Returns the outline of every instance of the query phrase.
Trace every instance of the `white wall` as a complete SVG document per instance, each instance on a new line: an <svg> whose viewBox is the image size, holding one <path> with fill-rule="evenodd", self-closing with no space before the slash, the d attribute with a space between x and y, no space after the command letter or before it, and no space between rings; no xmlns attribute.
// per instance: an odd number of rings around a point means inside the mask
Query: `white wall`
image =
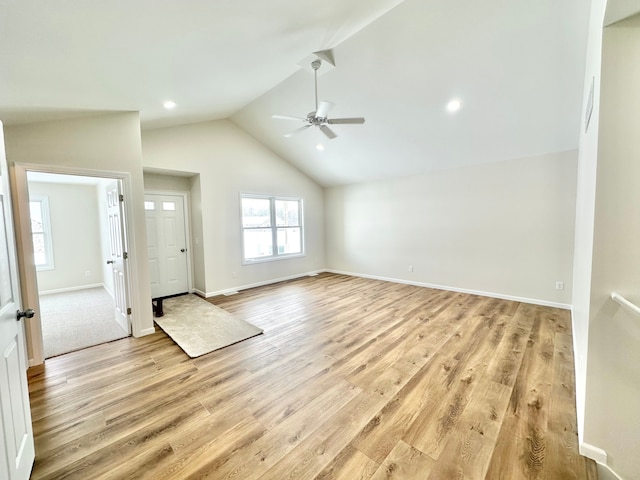
<svg viewBox="0 0 640 480"><path fill-rule="evenodd" d="M327 268L334 270L417 283L565 306L570 303L575 200L576 150L530 158L441 171L426 175L326 189ZM555 281L564 281L564 290L556 290Z"/></svg>
<svg viewBox="0 0 640 480"><path fill-rule="evenodd" d="M117 172L129 175L127 207L131 228L129 235L132 242L129 247L133 294L132 303L132 330L135 337L154 332L153 325L146 245L145 218L143 204L144 193L139 121L139 114L131 112L76 119L6 127L5 132L7 156L10 166L15 163L34 164L61 170L72 168L86 171L95 170L102 172Z"/></svg>
<svg viewBox="0 0 640 480"><path fill-rule="evenodd" d="M640 22L603 28L605 9L607 17L621 18L616 12L639 11L640 4L623 0L592 0L590 29L587 53L583 110L586 115L591 85L594 82L593 108L589 127L586 132L582 122L579 147L578 178L574 263L573 322L578 430L581 452L601 463L599 473L602 478L639 478L640 418L638 399L640 395L640 328L637 320L608 298L611 291L617 290L636 302L640 302L638 272L640 251L638 244L640 206L635 193L640 186L636 159L640 151L637 132L640 125L638 84L640 56Z"/></svg>
<svg viewBox="0 0 640 480"><path fill-rule="evenodd" d="M600 121L593 247L593 269L592 274L587 366L584 441L606 451L608 466L624 479L640 478L640 355L640 318L610 300L609 295L613 290L620 293L636 304L640 304L640 164L640 92L640 17L630 22L607 27L603 34Z"/></svg>
<svg viewBox="0 0 640 480"><path fill-rule="evenodd" d="M171 172L161 173L163 174L148 172L144 172L143 178L145 191L153 190L158 191L185 192L190 192L191 188L191 175L187 176L179 176L171 174Z"/></svg>
<svg viewBox="0 0 640 480"><path fill-rule="evenodd" d="M583 443L588 346L589 328L589 307L591 292L591 286L596 177L597 173L597 154L600 102L600 82L602 39L602 23L607 0L592 0L589 35L586 56L583 109L585 117L581 119L579 126L580 135L578 160L575 233L572 308L572 320L575 364L577 417L579 440ZM592 109L588 130L585 131L585 120L592 81L594 86Z"/></svg>
<svg viewBox="0 0 640 480"><path fill-rule="evenodd" d="M202 191L201 186L200 175L196 175L190 178L191 206L191 233L194 285L195 289L201 292L206 292L205 264L204 241L202 243L203 233Z"/></svg>
<svg viewBox="0 0 640 480"><path fill-rule="evenodd" d="M324 218L322 189L305 175L277 156L229 121L222 120L142 132L143 160L145 168L175 170L178 165L185 171L199 174L199 179L192 179L192 192L200 191L200 204L195 200L192 205L194 217L201 213L201 225L193 221L193 247L201 246L203 271L198 271L199 258L195 258L195 284L202 287L197 289L208 295L282 278L292 277L317 270L324 266ZM258 193L300 197L304 198L305 245L306 253L304 257L246 265L242 265L240 213L240 193Z"/></svg>
<svg viewBox="0 0 640 480"><path fill-rule="evenodd" d="M94 185L81 185L29 182L29 194L47 195L48 199L52 237L54 264L54 270L42 270L37 273L39 291L43 292L98 284L102 284L102 258L97 191ZM89 276L85 275L88 270Z"/></svg>

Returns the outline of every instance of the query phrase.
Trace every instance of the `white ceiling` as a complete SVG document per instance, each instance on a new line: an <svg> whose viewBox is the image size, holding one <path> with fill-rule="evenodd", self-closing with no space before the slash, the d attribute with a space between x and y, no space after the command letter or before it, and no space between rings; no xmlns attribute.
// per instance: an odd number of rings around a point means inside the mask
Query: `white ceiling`
<svg viewBox="0 0 640 480"><path fill-rule="evenodd" d="M325 0L321 2L233 0L201 1L115 0L107 3L96 0L0 0L0 117L7 125L106 111L140 111L143 128L154 128L209 119L230 119L274 151L324 185L350 183L577 148L581 116L589 3L582 0L486 0L482 3L456 0ZM288 140L281 135L299 126L294 122L271 119L272 114L304 116L313 109L313 74L297 65L314 51L332 48L337 67L319 77L319 98L336 104L330 116L366 116L365 125L334 125L338 138L328 141L314 128ZM462 98L463 109L453 116L444 110L445 103L453 96ZM160 104L170 98L178 103L176 110L165 111ZM326 147L322 153L314 148L320 141Z"/></svg>
<svg viewBox="0 0 640 480"><path fill-rule="evenodd" d="M99 111L140 111L143 127L150 128L209 119L226 118L296 71L296 62L316 51L335 45L402 0L326 0L312 3L296 0L272 0L268 2L253 0L114 0L106 2L102 0L0 0L0 113L5 123L12 124ZM161 105L167 98L178 102L178 108L168 113Z"/></svg>
<svg viewBox="0 0 640 480"><path fill-rule="evenodd" d="M327 141L319 131L306 131L294 137L284 138L281 134L294 129L297 123L270 119L272 113L302 116L313 110L313 75L301 70L233 116L231 120L324 185L360 182L486 162L506 160L577 148L580 128L588 22L588 6L581 0L525 0L472 2L460 0L407 0L335 48L336 68L318 78L320 99L334 102L333 116L366 116L365 125L336 125L331 127L340 137ZM455 96L463 100L463 108L453 116L445 110L446 103ZM326 147L321 153L314 148L319 141Z"/></svg>

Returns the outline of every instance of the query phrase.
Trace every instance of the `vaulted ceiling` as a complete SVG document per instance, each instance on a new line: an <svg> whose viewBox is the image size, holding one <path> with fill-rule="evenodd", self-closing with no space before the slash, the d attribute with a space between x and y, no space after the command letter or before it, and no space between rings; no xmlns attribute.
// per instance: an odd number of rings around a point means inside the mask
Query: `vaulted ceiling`
<svg viewBox="0 0 640 480"><path fill-rule="evenodd" d="M8 125L110 111L140 111L143 130L205 120L228 118L275 152L324 185L365 181L577 148L581 117L589 1L526 0L473 2L457 0L325 0L321 2L233 0L199 1L117 0L107 3L96 0L0 0L0 118ZM314 109L313 74L308 65L314 51L332 49L336 66L322 65L318 79L319 97L335 104L329 116L365 116L365 125L332 125L338 137L330 141L315 126L289 139L281 136L301 125L293 121L271 119L273 113L304 117ZM445 110L446 103L454 97L462 99L462 109L453 115ZM161 104L170 99L177 103L175 110L165 110Z"/></svg>

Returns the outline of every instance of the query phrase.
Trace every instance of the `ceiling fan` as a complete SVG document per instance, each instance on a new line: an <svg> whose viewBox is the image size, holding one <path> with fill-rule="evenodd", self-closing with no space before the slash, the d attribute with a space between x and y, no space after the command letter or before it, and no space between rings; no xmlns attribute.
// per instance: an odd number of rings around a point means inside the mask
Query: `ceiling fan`
<svg viewBox="0 0 640 480"><path fill-rule="evenodd" d="M366 121L363 117L343 118L327 118L329 110L334 106L331 102L324 101L318 102L317 87L317 72L321 65L321 59L312 61L311 66L314 71L315 111L310 112L305 118L299 117L280 115L273 115L271 118L278 119L302 121L306 124L284 135L286 137L290 137L307 129L312 126L316 126L330 139L336 138L337 134L327 125L338 124L362 124Z"/></svg>

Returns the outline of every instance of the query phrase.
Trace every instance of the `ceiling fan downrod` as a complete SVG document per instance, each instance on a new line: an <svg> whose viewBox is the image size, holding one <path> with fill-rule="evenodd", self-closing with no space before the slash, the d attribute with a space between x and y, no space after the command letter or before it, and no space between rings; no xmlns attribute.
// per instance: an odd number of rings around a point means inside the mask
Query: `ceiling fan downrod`
<svg viewBox="0 0 640 480"><path fill-rule="evenodd" d="M321 60L317 59L312 62L311 65L314 71L314 81L315 103L315 112L319 111L318 110L318 104L317 83L317 72L321 65Z"/></svg>

